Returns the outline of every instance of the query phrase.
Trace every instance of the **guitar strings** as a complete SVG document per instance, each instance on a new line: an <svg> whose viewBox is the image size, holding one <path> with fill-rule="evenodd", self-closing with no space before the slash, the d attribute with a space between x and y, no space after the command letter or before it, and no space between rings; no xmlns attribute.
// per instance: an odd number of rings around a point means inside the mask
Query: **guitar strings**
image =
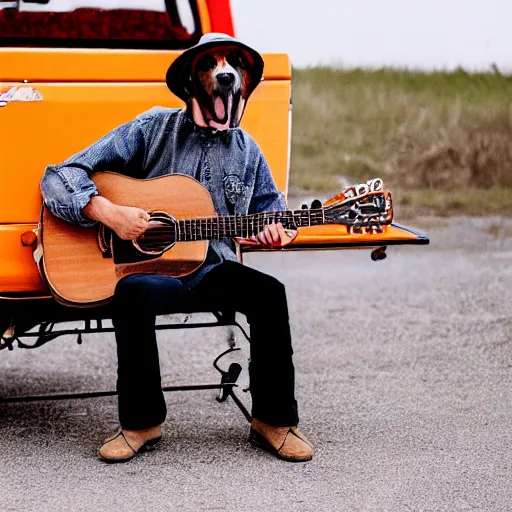
<svg viewBox="0 0 512 512"><path fill-rule="evenodd" d="M178 231L179 234L184 233L187 237L219 237L223 234L228 235L232 235L241 232L241 236L246 236L259 233L268 222L264 221L273 219L266 219L260 218L257 223L247 217L237 216L219 218L217 217L190 219L182 219L178 221L178 227L173 225L163 225L150 227L146 232L144 236L154 238L159 235L173 235ZM298 223L296 218L284 217L276 220L284 221L287 227L305 224L313 224L324 223L323 215L314 215L313 217L304 219L304 223Z"/></svg>
<svg viewBox="0 0 512 512"><path fill-rule="evenodd" d="M289 211L265 212L236 216L216 216L178 220L170 224L150 227L139 240L139 244L148 250L158 248L162 251L171 244L178 241L187 241L217 239L234 236L241 231L240 237L247 237L259 233L265 225L272 221L285 223L288 228L290 223L294 228L325 223L325 212L323 208L318 209L305 209ZM373 217L378 223L378 213L368 214L367 223L371 222Z"/></svg>

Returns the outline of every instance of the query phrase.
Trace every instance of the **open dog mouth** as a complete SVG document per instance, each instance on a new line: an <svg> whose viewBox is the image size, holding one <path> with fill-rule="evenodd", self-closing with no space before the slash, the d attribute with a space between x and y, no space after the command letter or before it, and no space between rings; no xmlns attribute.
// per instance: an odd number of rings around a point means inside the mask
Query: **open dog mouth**
<svg viewBox="0 0 512 512"><path fill-rule="evenodd" d="M239 125L238 112L238 107L240 100L240 92L216 90L211 96L204 97L201 106L205 120L210 127L220 130L237 127Z"/></svg>
<svg viewBox="0 0 512 512"><path fill-rule="evenodd" d="M214 94L213 101L213 108L214 118L213 120L222 125L229 124L230 119L232 115L233 99L233 94L231 91L226 94Z"/></svg>

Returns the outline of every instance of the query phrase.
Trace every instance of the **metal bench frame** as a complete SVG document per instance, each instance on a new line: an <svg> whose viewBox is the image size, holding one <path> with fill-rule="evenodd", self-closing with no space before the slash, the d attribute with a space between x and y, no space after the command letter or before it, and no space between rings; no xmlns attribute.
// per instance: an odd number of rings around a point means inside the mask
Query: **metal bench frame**
<svg viewBox="0 0 512 512"><path fill-rule="evenodd" d="M40 347L60 336L69 335L77 335L76 341L80 346L83 342L83 335L95 333L113 333L115 328L104 325L104 321L111 318L109 305L95 308L76 308L63 306L50 297L11 297L0 298L0 310L7 310L7 317L11 319L9 325L0 326L0 331L4 333L0 340L0 351L4 349L13 350L15 346L24 349L32 349ZM228 342L229 348L217 356L212 363L214 368L220 373L220 383L190 384L162 387L163 392L218 389L217 402L224 402L230 397L248 421L252 419L248 410L235 393L236 388L241 388L237 382L243 367L238 363L232 361L227 370L223 370L218 363L225 356L241 349L236 346L235 327L239 329L245 338L250 341L249 335L237 321L234 312L206 311L181 311L176 313L188 315L183 323L165 323L155 325L155 330L165 330L213 327L230 327L228 334ZM0 404L39 401L85 399L117 395L116 391L108 391L52 394L31 396L0 397ZM216 320L206 322L189 322L190 315L194 313L211 313ZM56 324L73 321L83 322L83 326L70 329L56 328ZM32 343L27 343L32 339L36 340Z"/></svg>

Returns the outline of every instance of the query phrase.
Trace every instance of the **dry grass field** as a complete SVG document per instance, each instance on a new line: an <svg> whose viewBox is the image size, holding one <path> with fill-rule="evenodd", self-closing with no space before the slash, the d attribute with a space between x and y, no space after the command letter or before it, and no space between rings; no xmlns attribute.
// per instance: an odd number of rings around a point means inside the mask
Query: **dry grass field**
<svg viewBox="0 0 512 512"><path fill-rule="evenodd" d="M432 209L441 214L459 213L480 214L512 211L512 77L496 74L469 74L463 71L448 73L427 73L384 70L372 71L313 68L293 71L293 117L291 190L330 193L351 182L376 176L383 177L399 205L420 209Z"/></svg>

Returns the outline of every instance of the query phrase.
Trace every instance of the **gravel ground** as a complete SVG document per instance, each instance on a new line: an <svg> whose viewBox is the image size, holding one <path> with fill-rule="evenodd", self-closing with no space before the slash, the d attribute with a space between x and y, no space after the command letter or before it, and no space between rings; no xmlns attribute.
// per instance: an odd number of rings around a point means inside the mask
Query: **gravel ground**
<svg viewBox="0 0 512 512"><path fill-rule="evenodd" d="M123 465L106 465L97 461L96 450L105 436L116 427L116 398L0 405L0 512L114 511L401 511L511 511L512 435L510 430L512 370L512 221L500 218L414 219L407 224L431 235L430 247L392 247L385 262L372 263L368 251L337 251L249 255L246 263L275 275L287 285L293 332L301 426L317 447L314 460L305 464L286 464L248 445L248 424L231 401L218 405L213 391L167 393L168 414L164 440L156 450ZM81 347L70 337L60 338L37 350L0 351L0 396L111 389L115 383L115 343L112 335L87 335ZM164 383L213 382L218 379L209 362L226 346L226 328L171 331L159 334ZM239 361L247 358L246 341L239 335Z"/></svg>

